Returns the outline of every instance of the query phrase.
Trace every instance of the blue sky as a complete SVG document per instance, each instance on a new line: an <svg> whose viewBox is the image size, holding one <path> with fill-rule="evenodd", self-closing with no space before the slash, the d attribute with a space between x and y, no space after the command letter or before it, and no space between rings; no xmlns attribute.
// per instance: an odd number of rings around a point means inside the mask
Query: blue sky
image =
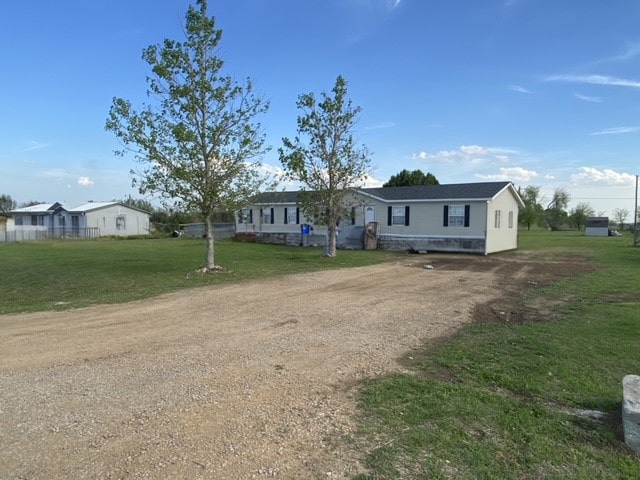
<svg viewBox="0 0 640 480"><path fill-rule="evenodd" d="M252 77L257 91L272 104L262 121L272 150L262 158L275 171L279 166L277 151L283 136L295 136L297 95L330 90L338 74L345 76L353 103L363 108L355 134L372 152L372 182L383 182L404 168L430 171L443 183L510 180L517 186L538 185L547 202L555 188L563 187L571 194L571 206L587 201L598 213L611 214L612 208L634 209L635 175L640 174L640 2L636 0L481 0L209 0L209 11L224 32L220 48L227 72L237 78ZM182 39L182 25L189 0L120 0L100 1L73 0L5 2L0 20L0 101L0 193L8 193L17 201L100 201L140 196L131 186L130 170L138 165L130 158L118 158L112 153L119 146L113 134L103 128L113 96L127 98L137 106L146 100L148 66L141 59L142 48L167 38Z"/></svg>

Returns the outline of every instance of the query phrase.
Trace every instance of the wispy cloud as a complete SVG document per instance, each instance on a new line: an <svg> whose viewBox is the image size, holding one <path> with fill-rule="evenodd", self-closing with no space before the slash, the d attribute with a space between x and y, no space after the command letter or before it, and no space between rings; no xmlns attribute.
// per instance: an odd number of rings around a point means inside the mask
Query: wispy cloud
<svg viewBox="0 0 640 480"><path fill-rule="evenodd" d="M596 63L619 62L624 62L632 59L640 55L640 42L627 42L624 49L620 54L601 60Z"/></svg>
<svg viewBox="0 0 640 480"><path fill-rule="evenodd" d="M18 153L24 153L45 148L49 146L51 144L46 143L42 143L37 141L33 141L29 142L19 150L18 149Z"/></svg>
<svg viewBox="0 0 640 480"><path fill-rule="evenodd" d="M392 128L396 126L396 123L392 122L381 122L383 123L375 124L370 126L364 127L364 130L367 131L385 129Z"/></svg>
<svg viewBox="0 0 640 480"><path fill-rule="evenodd" d="M389 11L393 11L402 5L403 0L340 0L338 4L349 7L368 8L385 9Z"/></svg>
<svg viewBox="0 0 640 480"><path fill-rule="evenodd" d="M589 84L611 86L618 86L634 88L640 88L640 81L603 75L550 75L544 78L545 81L554 82L584 83Z"/></svg>
<svg viewBox="0 0 640 480"><path fill-rule="evenodd" d="M601 170L590 167L581 167L577 173L571 176L571 180L574 184L582 186L587 185L627 186L635 185L635 176L627 173L621 173L611 169L605 169Z"/></svg>
<svg viewBox="0 0 640 480"><path fill-rule="evenodd" d="M526 94L530 94L534 93L534 92L522 86L518 85L509 85L507 88L512 91L519 93Z"/></svg>
<svg viewBox="0 0 640 480"><path fill-rule="evenodd" d="M58 168L52 168L54 169L49 169L41 171L39 175L42 177L59 181L67 179L74 177L64 169Z"/></svg>
<svg viewBox="0 0 640 480"><path fill-rule="evenodd" d="M632 126L628 127L615 127L602 130L590 133L589 135L593 136L598 135L615 135L640 132L640 126Z"/></svg>
<svg viewBox="0 0 640 480"><path fill-rule="evenodd" d="M500 181L531 182L530 181L539 176L539 175L536 171L528 170L521 167L501 167L498 174L475 174L475 177L483 180Z"/></svg>
<svg viewBox="0 0 640 480"><path fill-rule="evenodd" d="M402 0L386 0L387 8L390 8L388 9L393 10L399 7L402 2Z"/></svg>
<svg viewBox="0 0 640 480"><path fill-rule="evenodd" d="M574 93L574 97L587 102L596 103L602 103L602 101L601 97L589 96L578 93Z"/></svg>

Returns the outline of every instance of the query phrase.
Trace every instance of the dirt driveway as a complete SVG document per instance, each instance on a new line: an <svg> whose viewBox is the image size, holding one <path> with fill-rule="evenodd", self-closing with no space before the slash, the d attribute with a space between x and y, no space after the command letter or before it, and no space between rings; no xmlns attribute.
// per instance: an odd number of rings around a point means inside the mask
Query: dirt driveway
<svg viewBox="0 0 640 480"><path fill-rule="evenodd" d="M428 339L448 334L472 319L475 307L503 298L516 287L525 285L543 262L534 263L523 253L491 257L442 255L405 257L392 264L299 275L233 286L200 288L121 305L0 317L0 479L127 478L243 479L248 478L349 478L362 470L357 453L344 441L355 429L355 402L358 380L402 369L396 359Z"/></svg>

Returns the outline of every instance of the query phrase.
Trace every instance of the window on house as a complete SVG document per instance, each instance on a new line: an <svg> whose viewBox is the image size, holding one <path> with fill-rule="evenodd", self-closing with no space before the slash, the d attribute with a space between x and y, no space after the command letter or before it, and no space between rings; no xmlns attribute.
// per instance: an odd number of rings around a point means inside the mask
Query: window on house
<svg viewBox="0 0 640 480"><path fill-rule="evenodd" d="M299 211L297 207L295 208L285 208L285 223L288 224L298 224L299 222Z"/></svg>
<svg viewBox="0 0 640 480"><path fill-rule="evenodd" d="M464 226L465 210L463 205L450 205L448 211L448 226L453 227L460 227Z"/></svg>
<svg viewBox="0 0 640 480"><path fill-rule="evenodd" d="M38 224L38 216L34 215L32 215L31 218L31 225L33 226L37 226Z"/></svg>
<svg viewBox="0 0 640 480"><path fill-rule="evenodd" d="M403 207L393 207L392 212L392 225L404 225L405 223L405 208Z"/></svg>
<svg viewBox="0 0 640 480"><path fill-rule="evenodd" d="M122 230L126 228L126 225L125 220L126 222L125 216L121 215L116 217L116 229L118 230Z"/></svg>
<svg viewBox="0 0 640 480"><path fill-rule="evenodd" d="M16 216L15 221L15 225L17 225L19 226L23 225L23 217L21 216Z"/></svg>
<svg viewBox="0 0 640 480"><path fill-rule="evenodd" d="M514 216L514 212L512 211L510 211L508 215L508 228L513 228Z"/></svg>
<svg viewBox="0 0 640 480"><path fill-rule="evenodd" d="M495 212L494 225L495 228L500 228L501 224L501 212L500 210L496 210Z"/></svg>
<svg viewBox="0 0 640 480"><path fill-rule="evenodd" d="M470 205L444 205L443 210L443 227L470 227L470 216L471 210Z"/></svg>
<svg viewBox="0 0 640 480"><path fill-rule="evenodd" d="M387 224L390 226L398 226L400 225L405 226L409 226L409 215L410 207L408 206L396 207L388 206L388 219Z"/></svg>
<svg viewBox="0 0 640 480"><path fill-rule="evenodd" d="M350 215L351 225L355 225L356 221L356 207L352 207L351 210Z"/></svg>
<svg viewBox="0 0 640 480"><path fill-rule="evenodd" d="M249 208L243 208L242 210L238 212L238 223L252 223L252 210Z"/></svg>
<svg viewBox="0 0 640 480"><path fill-rule="evenodd" d="M262 211L262 218L263 224L273 224L274 222L274 209L272 208L263 208Z"/></svg>

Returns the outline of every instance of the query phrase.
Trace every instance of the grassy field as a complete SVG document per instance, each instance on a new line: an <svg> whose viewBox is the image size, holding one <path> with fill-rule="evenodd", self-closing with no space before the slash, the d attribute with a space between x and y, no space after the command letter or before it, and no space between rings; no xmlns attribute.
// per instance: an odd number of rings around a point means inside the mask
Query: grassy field
<svg viewBox="0 0 640 480"><path fill-rule="evenodd" d="M522 232L520 248L537 252L546 257L578 254L590 259L598 268L593 273L567 279L536 291L523 292L523 301L565 299L553 319L539 318L536 322L516 325L501 323L470 326L446 341L427 345L417 359L414 375L398 375L369 382L362 390L362 435L372 446L366 461L372 472L358 479L553 479L623 479L640 478L640 461L624 446L620 415L622 377L629 373L640 374L640 248L631 246L630 238L589 238L574 232L534 232ZM598 410L608 415L604 421L598 421L575 415L577 409Z"/></svg>
<svg viewBox="0 0 640 480"><path fill-rule="evenodd" d="M170 239L105 240L75 241L64 240L0 245L0 314L57 309L75 308L94 304L126 302L180 289L208 285L245 281L285 274L374 264L388 260L391 254L377 251L340 251L336 258L323 258L321 248L290 248L279 246L222 241L216 244L216 263L228 269L227 273L202 275L194 272L203 263L205 252L204 239Z"/></svg>

